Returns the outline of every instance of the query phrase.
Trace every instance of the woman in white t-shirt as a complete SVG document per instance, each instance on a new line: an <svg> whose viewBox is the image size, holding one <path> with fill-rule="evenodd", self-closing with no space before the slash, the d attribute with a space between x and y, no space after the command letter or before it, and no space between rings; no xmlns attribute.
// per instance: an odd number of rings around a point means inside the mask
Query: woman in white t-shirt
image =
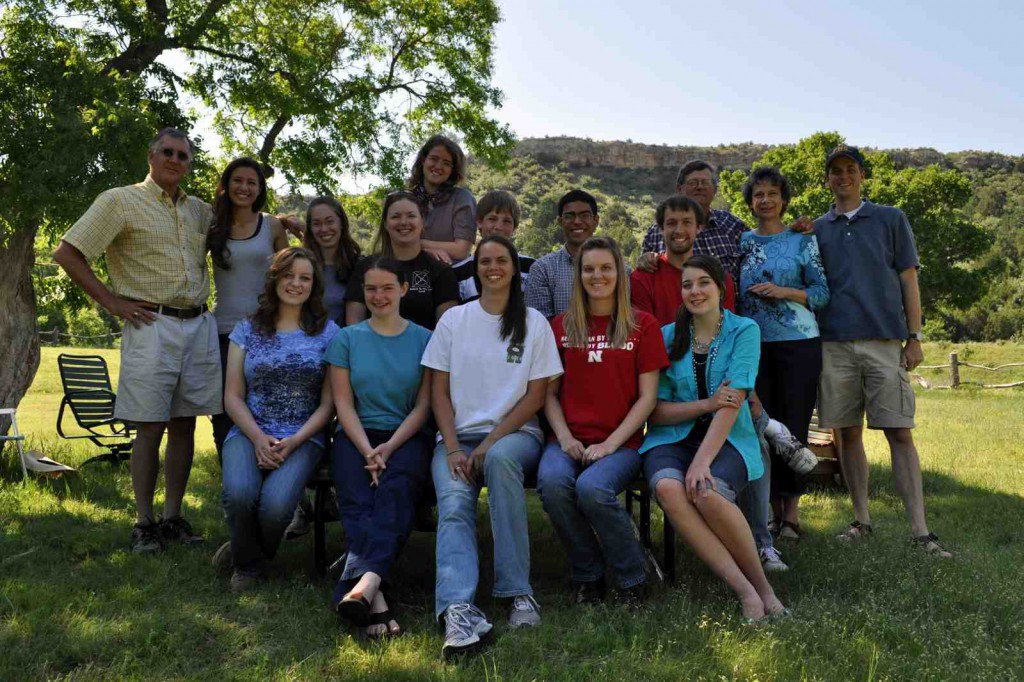
<svg viewBox="0 0 1024 682"><path fill-rule="evenodd" d="M481 486L487 486L494 543L494 597L510 599L509 625L515 627L540 624L539 610L529 582L529 543L523 479L536 471L541 456L542 434L536 415L543 405L548 382L563 372L551 328L541 313L524 305L518 254L511 242L500 235L483 239L475 253L476 272L481 284L481 298L448 311L441 318L425 352L422 365L435 370L431 404L440 433L431 468L438 499L437 564L435 613L445 619L446 633L442 654L447 657L476 648L493 627L481 611L473 605L479 574L476 538L476 502Z"/></svg>

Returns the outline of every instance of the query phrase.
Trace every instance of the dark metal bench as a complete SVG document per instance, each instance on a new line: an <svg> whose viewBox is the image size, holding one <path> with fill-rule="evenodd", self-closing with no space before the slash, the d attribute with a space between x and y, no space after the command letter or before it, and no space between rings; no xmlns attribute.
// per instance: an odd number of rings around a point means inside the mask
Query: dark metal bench
<svg viewBox="0 0 1024 682"><path fill-rule="evenodd" d="M626 508L632 519L635 510L640 541L659 579L673 582L675 578L675 533L669 521L664 520L663 568L654 557L651 529L652 495L645 480L637 479L628 486L625 492ZM326 530L327 518L326 509L333 483L326 457L306 485L314 491L314 565L317 576L322 577L327 573L326 556ZM429 532L436 531L436 518L432 524L419 522L415 530ZM436 506L435 500L431 506L425 505L417 517L420 522L433 513L432 506ZM532 477L523 483L527 490L536 487L536 480Z"/></svg>

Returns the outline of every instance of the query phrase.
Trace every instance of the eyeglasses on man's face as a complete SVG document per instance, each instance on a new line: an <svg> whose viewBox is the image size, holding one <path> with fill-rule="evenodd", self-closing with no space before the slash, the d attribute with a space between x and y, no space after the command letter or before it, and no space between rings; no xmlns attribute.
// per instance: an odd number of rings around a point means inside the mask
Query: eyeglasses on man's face
<svg viewBox="0 0 1024 682"><path fill-rule="evenodd" d="M594 214L591 210L576 212L568 211L561 214L560 219L565 223L573 223L577 220L583 222L587 222L593 219L594 215Z"/></svg>
<svg viewBox="0 0 1024 682"><path fill-rule="evenodd" d="M167 159L172 159L176 156L178 161L185 163L189 162L191 158L188 153L180 150L176 150L164 147L160 151L162 156Z"/></svg>

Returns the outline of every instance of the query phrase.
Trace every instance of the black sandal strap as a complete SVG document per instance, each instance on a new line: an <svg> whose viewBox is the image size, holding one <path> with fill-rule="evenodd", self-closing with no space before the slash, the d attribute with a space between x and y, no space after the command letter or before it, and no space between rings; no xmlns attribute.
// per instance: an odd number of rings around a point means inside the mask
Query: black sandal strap
<svg viewBox="0 0 1024 682"><path fill-rule="evenodd" d="M799 523L795 523L783 520L781 523L781 527L788 528L792 530L798 535L803 535L801 528Z"/></svg>

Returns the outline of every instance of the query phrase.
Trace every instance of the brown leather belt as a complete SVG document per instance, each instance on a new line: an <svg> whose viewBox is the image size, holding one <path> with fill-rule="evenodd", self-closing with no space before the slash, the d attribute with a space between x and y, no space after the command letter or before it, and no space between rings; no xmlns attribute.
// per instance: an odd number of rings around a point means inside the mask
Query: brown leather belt
<svg viewBox="0 0 1024 682"><path fill-rule="evenodd" d="M159 314L175 317L181 319L192 319L201 315L208 310L208 306L204 304L200 306L185 308L180 308L164 305L158 305L155 312Z"/></svg>

